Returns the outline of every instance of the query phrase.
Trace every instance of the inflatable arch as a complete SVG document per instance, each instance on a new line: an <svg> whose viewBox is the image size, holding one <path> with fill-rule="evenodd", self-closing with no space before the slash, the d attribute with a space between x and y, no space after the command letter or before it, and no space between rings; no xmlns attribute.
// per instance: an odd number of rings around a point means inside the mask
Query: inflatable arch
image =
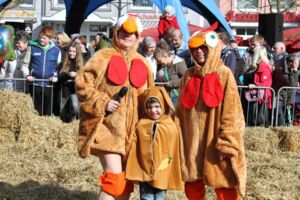
<svg viewBox="0 0 300 200"><path fill-rule="evenodd" d="M224 16L219 9L213 0L160 0L151 0L160 10L163 10L166 5L172 5L175 9L177 18L186 41L188 40L189 34L187 22L185 20L184 14L181 5L185 6L193 10L201 15L211 24L218 21L219 25L219 30L228 32L231 37L234 38L231 29L226 21ZM65 0L66 10L66 23L65 30L66 34L79 33L81 24L88 16L91 13L99 7L111 1L112 0Z"/></svg>

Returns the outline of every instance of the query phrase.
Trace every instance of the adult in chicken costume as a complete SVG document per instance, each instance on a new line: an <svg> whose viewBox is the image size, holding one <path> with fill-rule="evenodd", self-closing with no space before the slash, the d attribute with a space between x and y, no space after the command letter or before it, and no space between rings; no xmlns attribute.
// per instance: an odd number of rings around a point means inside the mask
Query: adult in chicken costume
<svg viewBox="0 0 300 200"><path fill-rule="evenodd" d="M189 46L195 65L187 70L182 80L180 88L180 102L176 109L176 115L179 119L182 132L183 147L182 154L182 169L186 195L189 200L200 200L204 199L205 193L205 185L214 187L219 200L234 200L238 199L238 190L242 196L245 194L246 179L246 162L243 141L244 126L245 127L242 108L235 79L229 68L224 65L220 58L221 50L221 44L217 34L213 31L209 29L203 32L196 32L189 40Z"/></svg>
<svg viewBox="0 0 300 200"><path fill-rule="evenodd" d="M76 85L77 93L81 108L80 115L80 123L78 140L80 156L84 158L91 154L99 157L104 171L103 175L98 178L101 185L99 200L118 199L128 199L133 188L132 185L126 182L123 166L131 143L136 124L139 118L139 108L144 109L140 104L142 95L145 89L154 85L151 69L149 64L142 55L138 54L136 50L142 30L142 26L140 20L136 16L126 15L119 18L115 26L112 44L113 48L107 48L100 50L93 55L76 77ZM117 97L120 90L125 86L129 89L121 100L117 101Z"/></svg>

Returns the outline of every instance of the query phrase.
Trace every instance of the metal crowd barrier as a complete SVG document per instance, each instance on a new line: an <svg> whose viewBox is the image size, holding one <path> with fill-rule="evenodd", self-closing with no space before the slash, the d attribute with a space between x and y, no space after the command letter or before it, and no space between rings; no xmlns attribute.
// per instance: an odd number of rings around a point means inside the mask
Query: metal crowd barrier
<svg viewBox="0 0 300 200"><path fill-rule="evenodd" d="M257 86L249 88L249 86L238 86L239 93L243 109L245 120L246 126L264 126L266 127L273 126L274 118L275 102L275 94L276 96L274 89L270 87L259 87ZM271 98L272 103L272 107L270 110L268 107L267 98L265 94L266 94L267 90L271 91L272 99ZM271 111L271 113L268 112Z"/></svg>
<svg viewBox="0 0 300 200"><path fill-rule="evenodd" d="M300 92L300 87L283 87L279 89L277 97L273 88L269 87L258 87L250 88L247 86L238 86L239 93L243 108L245 118L246 126L262 126L260 125L269 126L277 126L280 112L279 111L281 105L284 108L283 113L286 117L288 105L287 98L284 99L280 98L282 93L287 93L287 90L298 91ZM44 107L45 103L50 103L51 113L47 113L50 115L54 114L54 97L56 98L58 95L58 102L55 103L57 107L58 105L59 113L64 105L63 101L66 101L62 97L62 91L60 87L58 93L58 89L54 91L54 85L47 79L36 79L32 82L28 82L25 78L0 78L0 89L5 88L12 91L21 92L31 94L34 103L36 95L36 83L41 82L45 82L51 84L46 88L50 90L50 99L45 99L44 93L45 87L38 87L43 90L41 91L42 105L41 104L42 109L39 114L44 115ZM271 91L272 95L272 106L271 110L267 109L271 113L265 112L263 121L269 124L261 124L250 118L253 116L259 116L259 102L255 101L249 102L245 97L245 91L263 90L265 95L266 90ZM291 121L294 121L295 112L298 105L299 107L299 118L300 116L300 99L297 105L295 99L294 100L290 110L291 114ZM252 109L253 106L257 106L254 113ZM264 95L263 99L265 102L266 98ZM158 85L163 85L162 83Z"/></svg>
<svg viewBox="0 0 300 200"><path fill-rule="evenodd" d="M33 103L35 106L40 115L52 115L53 113L53 98L54 94L53 90L53 86L52 82L48 79L36 79L32 82L30 82L23 78L3 78L5 79L0 79L0 88L9 90L19 92L27 93L31 95L33 100ZM45 99L45 92L46 90L50 90L50 99ZM46 111L48 113L45 113L45 105L47 104L48 106L48 102L50 105L50 111ZM41 99L36 97L37 92L37 88L39 88L41 95ZM38 110L35 101L39 101L41 100L40 105ZM39 83L45 83L48 85L46 86L40 86L36 85Z"/></svg>

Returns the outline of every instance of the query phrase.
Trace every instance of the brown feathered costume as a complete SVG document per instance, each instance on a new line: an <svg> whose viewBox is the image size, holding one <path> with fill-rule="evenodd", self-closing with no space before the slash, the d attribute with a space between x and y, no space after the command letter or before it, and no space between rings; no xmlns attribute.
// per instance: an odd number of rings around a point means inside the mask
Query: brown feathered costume
<svg viewBox="0 0 300 200"><path fill-rule="evenodd" d="M126 165L126 178L129 180L147 182L154 187L163 190L183 190L183 184L181 175L180 150L180 137L178 128L171 117L168 115L170 108L174 110L173 105L167 92L163 87L157 88L156 86L145 91L145 103L148 98L153 97L158 99L162 108L162 116L157 120L150 119L146 116L141 119L138 123ZM146 103L144 106L146 111ZM155 130L152 129L155 125Z"/></svg>
<svg viewBox="0 0 300 200"><path fill-rule="evenodd" d="M90 153L96 155L101 151L106 151L120 154L126 157L126 153L132 138L138 118L141 96L146 88L154 85L151 69L149 64L144 57L137 53L136 50L140 36L138 31L137 38L133 46L126 55L122 51L118 41L117 35L119 28L117 27L114 32L112 44L114 48L108 48L96 51L76 77L76 85L77 93L81 108L80 115L80 122L78 142L79 142L79 152L81 157L87 157ZM109 100L113 99L123 86L128 87L128 91L125 96L121 99L119 108L114 112L110 114L105 114L105 107Z"/></svg>
<svg viewBox="0 0 300 200"><path fill-rule="evenodd" d="M183 144L182 161L183 181L192 182L199 180L203 180L205 184L217 188L237 188L242 196L245 194L246 180L246 162L243 141L243 137L245 124L239 95L234 77L229 68L224 65L220 58L221 48L221 44L217 34L212 31L195 33L195 35L190 39L192 47L194 41L203 42L208 48L208 55L204 66L199 66L195 60L195 67L188 69L182 80L180 88L181 88L180 102L176 109L176 115L180 120ZM219 160L220 152L232 155L229 159ZM195 90L196 81L190 80L198 80L198 89ZM190 98L187 97L190 93Z"/></svg>

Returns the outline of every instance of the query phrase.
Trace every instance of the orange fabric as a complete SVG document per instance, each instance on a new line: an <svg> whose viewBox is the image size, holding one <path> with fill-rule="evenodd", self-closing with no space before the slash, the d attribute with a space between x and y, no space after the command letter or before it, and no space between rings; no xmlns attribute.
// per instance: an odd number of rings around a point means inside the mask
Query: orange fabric
<svg viewBox="0 0 300 200"><path fill-rule="evenodd" d="M186 195L189 200L204 200L205 194L205 186L202 180L201 181L195 182L186 182L185 185L185 191ZM236 189L234 188L216 188L215 190L217 197L218 200L238 200L238 193Z"/></svg>
<svg viewBox="0 0 300 200"><path fill-rule="evenodd" d="M203 37L197 36L199 37L195 36L197 37L192 37L188 42L189 49L190 48L197 48L203 45L205 45L205 38Z"/></svg>
<svg viewBox="0 0 300 200"><path fill-rule="evenodd" d="M198 182L186 182L185 185L185 191L186 195L189 200L203 200L205 196L205 186L202 180Z"/></svg>
<svg viewBox="0 0 300 200"><path fill-rule="evenodd" d="M218 200L238 200L238 193L236 189L234 188L216 188L215 190L217 197Z"/></svg>
<svg viewBox="0 0 300 200"><path fill-rule="evenodd" d="M121 174L116 174L108 172L106 172L101 176L99 178L99 183L101 186L101 190L115 197L121 196L125 194L131 193L133 190L133 184L126 181L125 176L125 172L119 173Z"/></svg>
<svg viewBox="0 0 300 200"><path fill-rule="evenodd" d="M125 31L129 33L133 33L138 31L138 27L133 17L131 16L128 17L128 18L122 25Z"/></svg>

